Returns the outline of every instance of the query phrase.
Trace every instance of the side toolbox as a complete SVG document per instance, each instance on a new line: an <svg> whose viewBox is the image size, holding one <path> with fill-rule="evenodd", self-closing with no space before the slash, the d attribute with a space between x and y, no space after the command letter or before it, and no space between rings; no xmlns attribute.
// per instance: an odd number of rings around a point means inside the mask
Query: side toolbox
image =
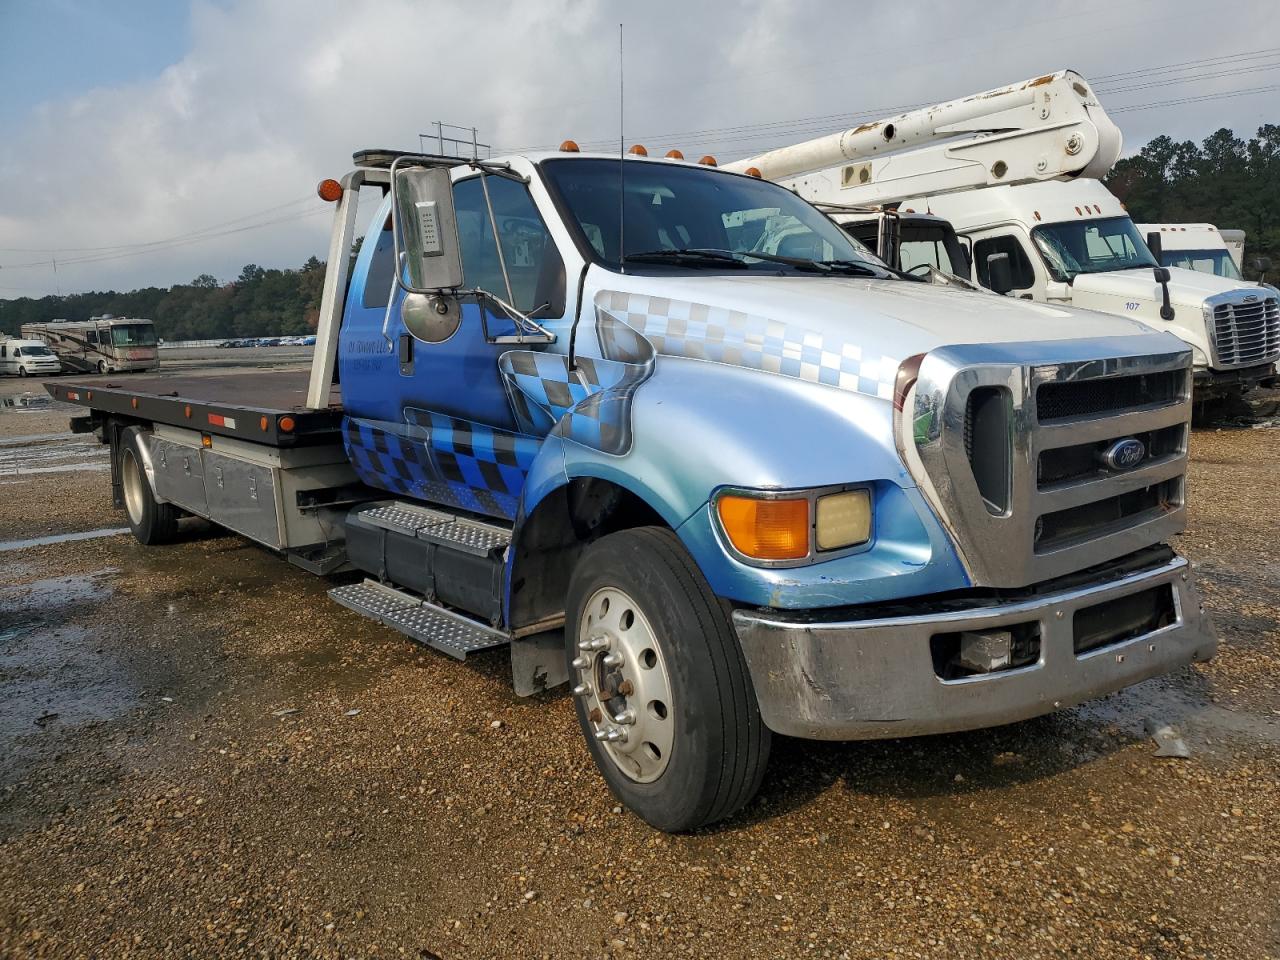
<svg viewBox="0 0 1280 960"><path fill-rule="evenodd" d="M208 438L208 447L199 432L158 425L150 440L157 495L195 514L272 548L282 550L342 540L342 523L326 520L317 506L315 493L341 489L358 483L341 445L278 448L216 436Z"/></svg>
<svg viewBox="0 0 1280 960"><path fill-rule="evenodd" d="M208 505L206 495L199 435L195 434L195 444L157 434L150 437L150 449L155 489L158 496L177 505L194 514L204 517L208 516Z"/></svg>

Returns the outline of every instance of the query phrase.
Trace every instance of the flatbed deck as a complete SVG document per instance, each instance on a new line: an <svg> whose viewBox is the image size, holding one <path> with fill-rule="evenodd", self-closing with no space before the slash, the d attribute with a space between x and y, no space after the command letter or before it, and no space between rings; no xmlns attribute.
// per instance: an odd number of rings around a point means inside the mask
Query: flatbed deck
<svg viewBox="0 0 1280 960"><path fill-rule="evenodd" d="M53 399L99 411L277 447L306 446L339 442L342 413L340 391L336 385L331 389L328 409L311 410L305 406L309 369L291 370L251 370L205 375L189 373L117 374L92 377L61 378L44 383Z"/></svg>

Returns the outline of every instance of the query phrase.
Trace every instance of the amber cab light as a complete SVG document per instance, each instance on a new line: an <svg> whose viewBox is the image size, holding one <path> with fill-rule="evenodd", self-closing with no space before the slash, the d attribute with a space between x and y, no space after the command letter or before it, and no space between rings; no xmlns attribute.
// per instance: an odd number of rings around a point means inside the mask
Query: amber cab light
<svg viewBox="0 0 1280 960"><path fill-rule="evenodd" d="M330 178L321 181L317 188L317 193L320 198L327 202L335 202L341 199L343 191L342 187L339 181Z"/></svg>
<svg viewBox="0 0 1280 960"><path fill-rule="evenodd" d="M808 499L770 499L730 494L719 497L717 507L722 527L735 549L746 557L767 561L796 560L808 557L810 520Z"/></svg>

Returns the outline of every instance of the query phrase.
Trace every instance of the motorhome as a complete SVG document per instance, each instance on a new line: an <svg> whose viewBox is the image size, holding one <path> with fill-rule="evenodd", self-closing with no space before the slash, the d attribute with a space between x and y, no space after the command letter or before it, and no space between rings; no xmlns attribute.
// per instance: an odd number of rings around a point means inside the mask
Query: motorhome
<svg viewBox="0 0 1280 960"><path fill-rule="evenodd" d="M148 319L117 317L105 313L85 321L54 320L44 323L24 324L20 330L24 338L42 341L57 357L65 371L108 373L153 370L159 366L157 339L152 321Z"/></svg>

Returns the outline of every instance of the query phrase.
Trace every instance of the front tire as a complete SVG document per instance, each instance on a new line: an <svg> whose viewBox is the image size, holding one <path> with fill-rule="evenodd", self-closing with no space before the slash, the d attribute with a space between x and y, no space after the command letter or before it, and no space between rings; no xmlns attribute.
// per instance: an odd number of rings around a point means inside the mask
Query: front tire
<svg viewBox="0 0 1280 960"><path fill-rule="evenodd" d="M615 796L649 824L668 833L692 830L734 814L757 793L767 763L772 735L761 719L750 676L726 611L674 534L665 528L645 527L613 533L588 546L575 569L569 589L565 636L579 722L594 760Z"/></svg>
<svg viewBox="0 0 1280 960"><path fill-rule="evenodd" d="M19 366L18 371L18 376L21 378L25 378L30 375L25 367Z"/></svg>
<svg viewBox="0 0 1280 960"><path fill-rule="evenodd" d="M177 536L179 512L172 504L157 502L143 466L145 460L142 451L143 431L136 427L131 427L122 432L119 456L119 473L126 513L131 531L137 540L144 545L156 545L172 542Z"/></svg>
<svg viewBox="0 0 1280 960"><path fill-rule="evenodd" d="M108 366L106 362L100 359L97 364L97 370L100 375L106 375L108 372Z"/></svg>

